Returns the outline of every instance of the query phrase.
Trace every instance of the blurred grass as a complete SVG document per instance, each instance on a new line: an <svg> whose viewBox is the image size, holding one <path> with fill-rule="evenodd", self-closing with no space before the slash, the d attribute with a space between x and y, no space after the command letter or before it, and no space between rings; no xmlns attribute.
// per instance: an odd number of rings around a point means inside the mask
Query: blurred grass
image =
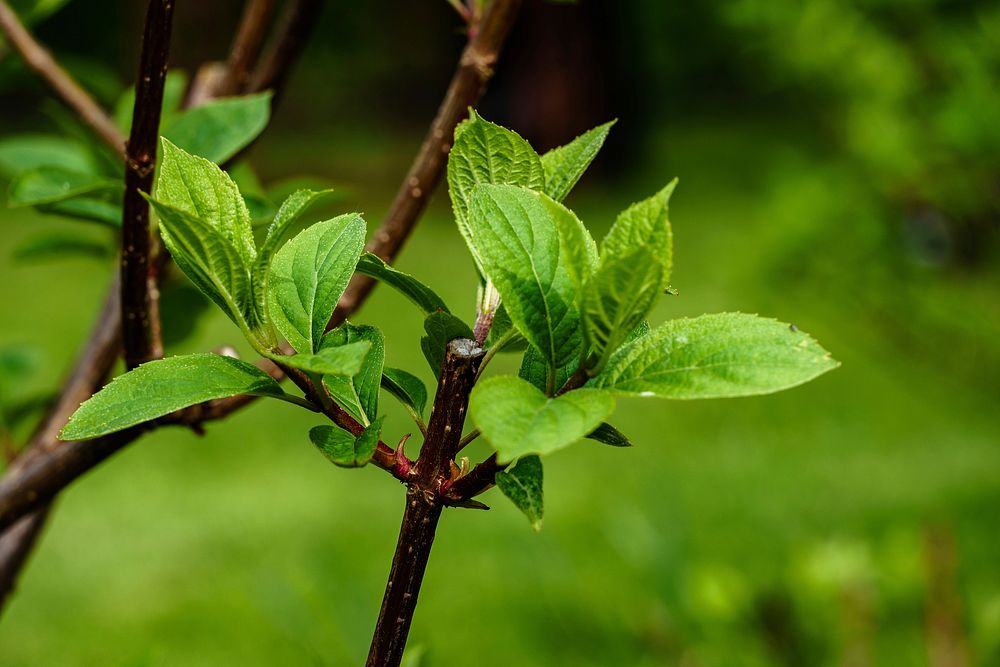
<svg viewBox="0 0 1000 667"><path fill-rule="evenodd" d="M652 150L652 162L616 184L586 183L569 202L599 237L618 211L679 174L673 209L678 297L666 297L652 320L724 310L758 312L793 322L819 339L844 366L810 385L775 396L720 402L621 402L614 423L636 441L632 450L609 449L587 441L546 460L546 525L538 536L495 489L485 497L493 512L449 510L442 523L410 639L428 650L431 665L713 665L836 664L855 633L844 594L859 588L865 595L874 664L926 665L924 528L945 525L956 534L963 618L978 664L1000 664L1000 545L995 518L1000 510L1000 454L994 365L978 375L955 373L948 359L960 352L989 363L993 354L960 330L983 325L982 340L996 333L995 318L936 329L920 348L899 345L886 321L893 283L867 285L871 300L860 302L848 248L814 247L798 263L832 265L833 273L802 273L789 280L774 258L787 256L802 230L773 216L796 200L774 182L827 166L805 146L795 147L796 167L788 168L789 141L777 126L673 127ZM360 664L368 648L401 513L402 487L375 470L336 470L314 451L305 433L317 419L288 405L261 402L198 438L177 430L157 431L80 481L65 494L0 628L0 661L5 665L190 665ZM73 358L107 282L110 268L89 260L17 266L0 258L1 343L28 342L46 351L38 385L51 385ZM461 314L471 319L473 272L441 192L406 250L399 265L430 283ZM355 151L330 150L330 159L312 157L323 174L352 185L342 209L359 207L374 222L392 195L397 161L348 162ZM356 320L378 324L386 331L388 363L432 378L419 352L420 315L398 296L380 288ZM935 275L921 300L997 309L1000 297L983 282ZM3 250L14 248L35 229L65 229L68 223L2 210ZM790 611L794 647L769 651L761 618L768 605ZM177 353L236 341L238 334L225 318L212 316ZM272 148L265 171L304 166L294 151L278 152ZM410 428L394 405L384 431L390 438Z"/></svg>

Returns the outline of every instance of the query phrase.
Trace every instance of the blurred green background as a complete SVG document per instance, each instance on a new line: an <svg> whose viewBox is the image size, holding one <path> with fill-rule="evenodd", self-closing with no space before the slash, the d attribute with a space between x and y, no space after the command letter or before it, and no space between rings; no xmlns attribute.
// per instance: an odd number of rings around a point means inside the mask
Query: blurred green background
<svg viewBox="0 0 1000 667"><path fill-rule="evenodd" d="M614 421L636 444L623 451L585 441L546 460L546 525L539 535L495 489L485 496L490 513L449 509L442 522L410 638L430 665L839 665L1000 665L1000 268L1000 4L967 0L715 0L699 3L581 1L575 4L527 2L480 110L487 118L519 131L542 151L610 118L620 118L601 156L568 202L599 238L618 211L680 176L673 204L676 297L668 297L651 320L735 309L774 316L814 334L844 366L804 387L776 396L715 402L621 402ZM403 488L377 470L344 471L330 466L307 440L314 418L288 405L261 402L198 437L179 430L159 430L85 477L65 493L0 625L2 665L348 665L364 661L402 511ZM361 210L373 228L384 212L433 113L464 40L445 0L329 3L289 90L251 161L265 184L308 174L333 182L341 195L328 211ZM9 403L57 389L87 332L115 265L110 257L43 258L23 250L39 233L107 243L108 230L22 209L1 209L0 225L0 348L31 350L33 372L4 390ZM36 25L39 34L109 108L133 75L142 3L76 1ZM471 322L475 274L440 189L398 265L431 285ZM183 70L225 56L240 2L178 3L172 63ZM0 60L0 136L59 128L62 117L15 57ZM419 351L420 313L381 287L356 318L386 331L388 363L433 379ZM210 349L240 336L224 316L213 312L189 322L199 300L176 288L164 300L171 353ZM387 439L411 429L402 410L389 406Z"/></svg>

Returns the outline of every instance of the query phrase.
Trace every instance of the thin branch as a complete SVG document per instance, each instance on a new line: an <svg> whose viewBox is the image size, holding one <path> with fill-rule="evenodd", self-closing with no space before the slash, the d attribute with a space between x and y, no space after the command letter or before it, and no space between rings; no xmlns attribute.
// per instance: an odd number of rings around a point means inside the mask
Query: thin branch
<svg viewBox="0 0 1000 667"><path fill-rule="evenodd" d="M121 292L124 359L128 370L163 355L158 309L158 274L156 263L151 258L157 245L151 236L149 222L149 205L140 193L152 191L161 112L171 35L174 0L149 0L145 19L130 135L126 150L121 257Z"/></svg>
<svg viewBox="0 0 1000 667"><path fill-rule="evenodd" d="M0 539L0 605L15 589L19 573L26 563L35 544L45 524L49 510L49 505L42 509L26 516L8 529Z"/></svg>
<svg viewBox="0 0 1000 667"><path fill-rule="evenodd" d="M254 91L273 90L272 104L276 102L282 95L290 73L292 69L291 64L297 60L306 46L309 37L314 27L323 4L323 0L293 0L283 15L282 22L277 34L265 56L250 79L249 90Z"/></svg>
<svg viewBox="0 0 1000 667"><path fill-rule="evenodd" d="M502 46L516 17L522 0L494 0L489 5L463 52L458 67L416 158L401 186L384 221L366 248L389 263L393 261L407 239L443 173L455 128L466 116L468 108L479 99L492 75ZM375 280L359 274L354 277L339 304L334 319L341 323L346 317L344 313L355 311L374 287Z"/></svg>
<svg viewBox="0 0 1000 667"><path fill-rule="evenodd" d="M439 497L442 484L450 478L452 462L459 446L469 398L484 352L472 339L457 339L450 342L447 348L428 428L428 434L417 461L415 477L408 487L404 514L390 573L366 665L370 667L396 667L400 663L443 505Z"/></svg>
<svg viewBox="0 0 1000 667"><path fill-rule="evenodd" d="M28 66L46 82L54 92L57 98L78 114L85 124L89 126L102 141L117 154L124 155L125 139L112 119L95 101L54 59L49 51L37 41L19 19L6 0L0 0L0 28Z"/></svg>
<svg viewBox="0 0 1000 667"><path fill-rule="evenodd" d="M224 75L215 88L215 96L220 97L234 95L243 91L249 83L252 69L258 61L267 35L267 31L276 6L275 0L247 0L243 15L231 48Z"/></svg>

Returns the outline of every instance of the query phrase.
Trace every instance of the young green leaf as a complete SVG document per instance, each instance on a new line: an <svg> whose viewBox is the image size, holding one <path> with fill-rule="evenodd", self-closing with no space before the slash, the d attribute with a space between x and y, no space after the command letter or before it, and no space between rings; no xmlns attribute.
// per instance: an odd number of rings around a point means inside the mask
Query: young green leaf
<svg viewBox="0 0 1000 667"><path fill-rule="evenodd" d="M265 238L258 252L258 262L254 272L263 274L270 263L271 259L280 246L285 234L294 223L299 220L308 208L318 201L332 194L332 190L322 190L318 191L306 190L297 190L287 197L279 208L267 230Z"/></svg>
<svg viewBox="0 0 1000 667"><path fill-rule="evenodd" d="M840 365L814 339L794 327L772 319L739 313L724 313L670 321L619 349L611 357L604 371L590 381L589 386L607 389L619 394L679 399L717 398L767 394L802 384Z"/></svg>
<svg viewBox="0 0 1000 667"><path fill-rule="evenodd" d="M200 220L204 225L213 229L234 248L247 272L257 257L250 214L237 187L230 177L215 164L205 159L188 153L173 144L165 138L161 138L161 160L158 170L154 197L156 201L184 212Z"/></svg>
<svg viewBox="0 0 1000 667"><path fill-rule="evenodd" d="M224 163L248 145L265 129L270 118L270 104L272 93L267 91L257 94L212 100L180 113L164 130L163 135L174 144L193 154L202 156L215 163Z"/></svg>
<svg viewBox="0 0 1000 667"><path fill-rule="evenodd" d="M336 426L324 425L313 427L310 431L310 438L314 445L335 465L349 468L362 467L370 461L378 445L383 418L380 418L369 426L357 437L347 431Z"/></svg>
<svg viewBox="0 0 1000 667"><path fill-rule="evenodd" d="M252 303L249 271L238 251L216 228L208 225L199 218L153 199L148 199L159 217L159 228L166 247L177 265L192 282L215 303L248 335L251 329Z"/></svg>
<svg viewBox="0 0 1000 667"><path fill-rule="evenodd" d="M315 353L305 353L288 356L282 355L268 355L274 360L309 373L321 375L340 376L351 378L360 372L364 361L371 347L371 342L362 340L340 346L329 346L323 347Z"/></svg>
<svg viewBox="0 0 1000 667"><path fill-rule="evenodd" d="M502 343L504 352L518 352L533 348L527 345L527 341L513 325L502 301L496 310L491 329L486 341L486 347L491 348Z"/></svg>
<svg viewBox="0 0 1000 667"><path fill-rule="evenodd" d="M499 462L504 463L529 454L543 455L568 446L585 437L601 424L614 411L614 399L609 392L592 389L581 389L568 392L556 398L550 398L524 380L508 376L498 376L478 383L471 394L469 412L473 422L488 442L496 449Z"/></svg>
<svg viewBox="0 0 1000 667"><path fill-rule="evenodd" d="M623 433L610 424L605 422L600 425L596 429L585 437L614 447L631 447L632 443Z"/></svg>
<svg viewBox="0 0 1000 667"><path fill-rule="evenodd" d="M20 173L11 181L8 192L8 204L11 208L55 203L84 195L119 193L122 187L120 182L100 175L71 171L62 167L50 166L43 166Z"/></svg>
<svg viewBox="0 0 1000 667"><path fill-rule="evenodd" d="M447 345L450 341L459 338L473 338L473 332L467 324L455 316L443 311L431 313L424 321L424 327L426 335L421 338L421 349L432 371L439 377Z"/></svg>
<svg viewBox="0 0 1000 667"><path fill-rule="evenodd" d="M285 393L271 376L251 364L233 358L212 354L190 354L148 362L129 372L119 376L79 407L61 433L60 438L67 441L91 439L128 428L169 414L173 412L205 401L237 395L270 396L303 405L303 400Z"/></svg>
<svg viewBox="0 0 1000 667"><path fill-rule="evenodd" d="M547 386L549 381L549 366L546 360L536 348L529 346L524 354L518 374L519 377L526 380L543 392L551 393L562 387L579 366L579 358L572 358L565 365L555 369L551 388Z"/></svg>
<svg viewBox="0 0 1000 667"><path fill-rule="evenodd" d="M537 154L525 140L515 133L485 120L474 111L470 109L470 117L456 128L454 143L449 154L447 171L449 191L459 229L463 237L469 245L478 264L477 248L472 245L467 219L473 191L478 184L505 184L522 186L535 190L543 190L545 177L540 159Z"/></svg>
<svg viewBox="0 0 1000 667"><path fill-rule="evenodd" d="M365 224L359 214L346 214L311 226L287 242L275 255L266 280L271 321L296 351L304 353L317 350L329 320L352 275L364 245Z"/></svg>
<svg viewBox="0 0 1000 667"><path fill-rule="evenodd" d="M580 355L582 340L573 284L560 248L560 236L555 218L565 209L545 195L523 188L501 185L481 185L476 188L471 201L469 221L473 245L477 248L486 275L492 280L500 294L510 319L527 340L539 350L552 370L564 367Z"/></svg>
<svg viewBox="0 0 1000 667"><path fill-rule="evenodd" d="M619 216L602 245L600 257L596 270L584 286L581 307L586 342L593 355L592 373L599 372L608 357L646 316L669 284L672 258L672 233L668 217L669 200L676 184L676 179L653 197L633 205Z"/></svg>
<svg viewBox="0 0 1000 667"><path fill-rule="evenodd" d="M364 424L374 421L378 412L379 390L384 368L385 347L383 334L378 328L370 325L354 325L347 322L323 336L321 349L332 347L338 347L362 341L369 343L370 348L360 371L351 379L342 377L338 380L331 376L324 377L324 381L336 399L339 395L349 402L352 394L357 397L356 404L361 413L357 416ZM348 405L341 405L347 409Z"/></svg>
<svg viewBox="0 0 1000 667"><path fill-rule="evenodd" d="M611 121L592 129L563 146L553 149L541 156L541 161L545 175L545 193L557 201L562 201L575 185L596 156L616 121Z"/></svg>
<svg viewBox="0 0 1000 667"><path fill-rule="evenodd" d="M383 371L381 386L403 403L409 409L414 412L416 416L421 416L425 408L428 396L427 389L420 379L404 370L386 367Z"/></svg>
<svg viewBox="0 0 1000 667"><path fill-rule="evenodd" d="M527 517L536 533L541 529L543 514L543 468L541 460L538 456L533 455L520 458L515 465L503 471L496 474L496 485Z"/></svg>
<svg viewBox="0 0 1000 667"><path fill-rule="evenodd" d="M313 203L331 194L331 190L316 191L306 190L297 190L286 198L274 216L258 253L252 271L252 288L258 321L267 321L267 287L268 271L274 255L277 251L287 231Z"/></svg>
<svg viewBox="0 0 1000 667"><path fill-rule="evenodd" d="M409 275L394 268L372 253L364 253L359 260L357 267L357 272L378 280L393 287L428 315L437 311L450 312L443 300L432 290L421 282Z"/></svg>

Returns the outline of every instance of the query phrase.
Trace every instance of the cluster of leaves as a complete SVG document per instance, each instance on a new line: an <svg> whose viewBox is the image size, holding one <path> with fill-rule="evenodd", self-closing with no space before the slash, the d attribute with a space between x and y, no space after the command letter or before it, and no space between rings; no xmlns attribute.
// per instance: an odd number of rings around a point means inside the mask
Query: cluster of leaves
<svg viewBox="0 0 1000 667"><path fill-rule="evenodd" d="M448 182L457 224L482 275L477 330L490 321L489 356L504 349L524 351L519 376L493 376L477 383L470 398L469 418L507 469L497 475L497 485L537 526L542 516L542 465L540 457L590 437L615 446L629 445L627 438L607 423L619 395L685 399L752 395L798 385L837 365L808 335L773 320L735 313L674 320L652 330L644 319L669 285L672 251L668 206L675 182L622 212L599 247L575 213L560 203L598 153L612 125L599 126L565 146L540 156L517 135L474 114L457 128L448 166ZM328 322L353 273L365 273L397 288L426 314L422 348L433 371L438 372L448 341L474 333L431 289L364 252L365 222L353 212L314 224L284 243L286 232L324 192L304 190L292 194L279 209L259 246L255 241L250 213L235 182L216 165L163 139L156 189L149 199L159 219L161 235L177 265L232 320L261 355L306 374L320 391L311 400L336 404L358 422L356 430L328 424L313 428L309 438L333 463L354 468L370 461L380 437L379 392L382 387L404 404L422 431L427 392L420 380L404 370L384 368L384 339L377 327L347 322L327 332ZM79 408L62 433L64 439L92 438L143 423L206 400L239 394L271 396L319 410L329 406L285 393L268 374L245 361L209 354L196 354L153 361L121 376Z"/></svg>
<svg viewBox="0 0 1000 667"><path fill-rule="evenodd" d="M728 397L767 393L801 384L837 365L811 337L781 322L739 313L675 320L651 330L644 319L670 284L673 239L667 209L676 181L621 213L599 247L575 214L560 203L596 155L612 124L597 127L568 145L539 156L520 136L474 115L458 129L449 162L448 179L456 219L487 284L483 294L498 293L500 306L496 319L507 332L493 331L500 345L520 335L528 344L518 377L492 377L478 384L471 395L470 418L496 452L499 463L517 462L497 478L498 485L536 524L542 517L542 466L539 458L589 436L617 446L628 441L605 421L614 410L616 396L649 396L678 399Z"/></svg>

